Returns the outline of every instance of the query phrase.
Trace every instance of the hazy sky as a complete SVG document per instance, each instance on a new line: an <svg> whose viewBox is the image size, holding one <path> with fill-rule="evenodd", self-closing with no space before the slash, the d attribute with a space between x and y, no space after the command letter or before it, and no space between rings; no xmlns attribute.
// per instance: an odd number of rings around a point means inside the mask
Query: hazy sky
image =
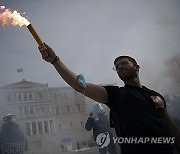
<svg viewBox="0 0 180 154"><path fill-rule="evenodd" d="M116 83L123 86L123 84L112 69L113 65L113 60L120 55L129 55L136 58L141 67L140 74L142 84L159 91L163 93L171 92L178 89L178 85L175 89L173 82L177 78L168 75L167 62L173 58L180 55L180 0L88 0L0 0L0 5L4 5L13 10L17 10L22 13L25 12L27 17L38 33L43 41L50 45L56 52L65 64L77 74L83 73L87 82L99 84L107 84ZM29 81L44 83L48 83L50 87L55 86L65 86L67 85L59 76L51 65L43 61L37 49L37 45L26 27L20 27L8 26L4 28L0 26L0 86L20 81L24 78ZM18 73L16 69L23 68L23 73Z"/></svg>

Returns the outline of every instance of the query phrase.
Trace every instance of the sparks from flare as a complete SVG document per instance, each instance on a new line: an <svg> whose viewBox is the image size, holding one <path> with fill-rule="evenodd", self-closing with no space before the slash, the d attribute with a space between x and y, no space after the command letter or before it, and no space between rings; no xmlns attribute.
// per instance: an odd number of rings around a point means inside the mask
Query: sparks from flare
<svg viewBox="0 0 180 154"><path fill-rule="evenodd" d="M45 48L46 48L43 43L42 41L33 27L28 20L15 10L16 11L12 11L4 6L0 6L0 25L4 27L10 24L11 24L15 26L26 26L38 44L44 47ZM1 12L2 10L2 14Z"/></svg>

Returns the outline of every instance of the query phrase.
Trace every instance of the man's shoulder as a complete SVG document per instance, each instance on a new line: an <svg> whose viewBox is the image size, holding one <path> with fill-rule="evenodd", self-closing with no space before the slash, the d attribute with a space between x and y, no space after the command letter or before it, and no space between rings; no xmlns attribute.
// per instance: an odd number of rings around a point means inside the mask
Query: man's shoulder
<svg viewBox="0 0 180 154"><path fill-rule="evenodd" d="M118 101L119 103L119 101L123 102L125 100L126 94L126 87L114 86L105 86L106 92L107 90L108 98L108 105L110 108L110 104L115 104L113 103Z"/></svg>
<svg viewBox="0 0 180 154"><path fill-rule="evenodd" d="M162 96L160 93L152 89L145 87L147 86L142 86L143 90L144 90L153 94L157 95Z"/></svg>
<svg viewBox="0 0 180 154"><path fill-rule="evenodd" d="M162 107L162 102L165 106L166 109L166 101L163 95L156 91L148 88L146 87L142 87L146 90L149 91L150 95L151 93L151 97L156 104L154 105L157 105L158 108L160 104ZM160 103L161 101L161 105Z"/></svg>
<svg viewBox="0 0 180 154"><path fill-rule="evenodd" d="M124 86L112 85L106 85L102 87L106 88L104 89L108 89L119 90L125 89L125 87Z"/></svg>

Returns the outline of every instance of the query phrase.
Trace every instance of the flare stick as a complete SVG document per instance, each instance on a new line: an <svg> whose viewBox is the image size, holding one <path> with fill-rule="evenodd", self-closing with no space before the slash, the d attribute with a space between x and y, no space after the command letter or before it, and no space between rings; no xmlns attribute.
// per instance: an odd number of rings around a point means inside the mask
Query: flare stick
<svg viewBox="0 0 180 154"><path fill-rule="evenodd" d="M43 42L37 33L34 28L30 23L27 27L34 38L38 44L39 45L44 47L45 48L46 48Z"/></svg>

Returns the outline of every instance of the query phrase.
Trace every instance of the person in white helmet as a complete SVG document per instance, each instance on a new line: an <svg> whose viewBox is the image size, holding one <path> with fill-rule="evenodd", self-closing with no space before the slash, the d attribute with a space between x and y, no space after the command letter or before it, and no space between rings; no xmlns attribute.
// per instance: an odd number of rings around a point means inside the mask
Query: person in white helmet
<svg viewBox="0 0 180 154"><path fill-rule="evenodd" d="M98 103L98 104L93 105L92 109L90 113L90 115L85 125L85 129L88 131L93 131L93 135L94 139L98 145L99 146L99 150L100 154L106 154L108 153L113 154L117 154L116 148L114 143L113 140L113 134L112 130L110 126L110 122L107 116L103 110L102 106ZM105 142L107 142L107 146L106 144Z"/></svg>

